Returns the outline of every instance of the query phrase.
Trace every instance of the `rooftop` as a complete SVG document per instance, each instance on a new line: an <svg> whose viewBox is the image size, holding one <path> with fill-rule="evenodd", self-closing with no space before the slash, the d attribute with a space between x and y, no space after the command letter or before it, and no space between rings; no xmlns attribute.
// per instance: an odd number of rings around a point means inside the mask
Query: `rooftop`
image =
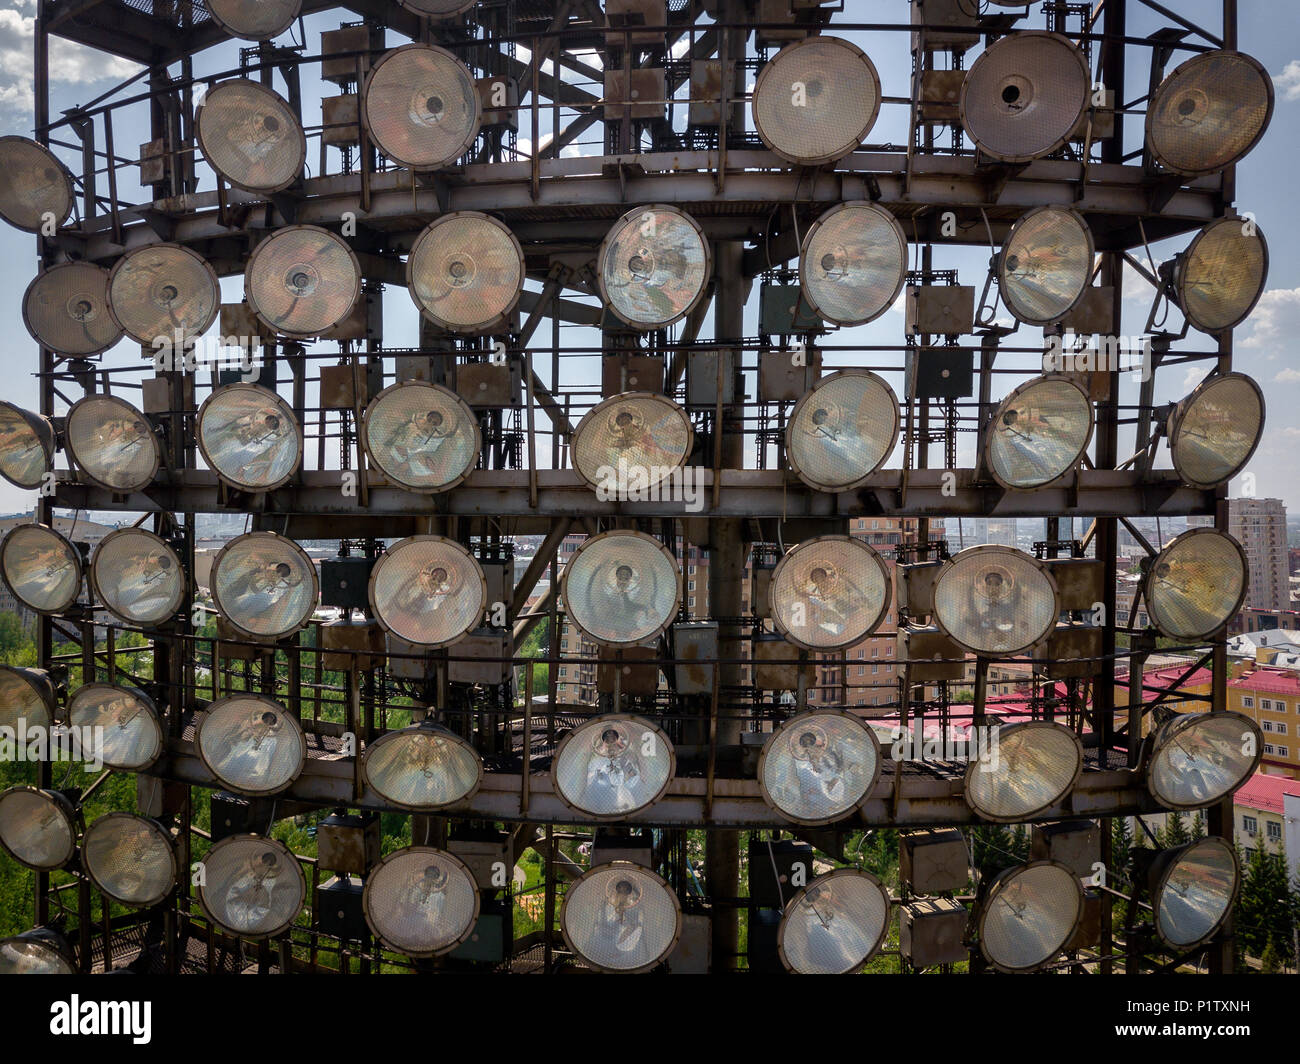
<svg viewBox="0 0 1300 1064"><path fill-rule="evenodd" d="M1261 811L1282 815L1285 795L1300 796L1300 780L1257 772L1234 794L1234 804Z"/></svg>

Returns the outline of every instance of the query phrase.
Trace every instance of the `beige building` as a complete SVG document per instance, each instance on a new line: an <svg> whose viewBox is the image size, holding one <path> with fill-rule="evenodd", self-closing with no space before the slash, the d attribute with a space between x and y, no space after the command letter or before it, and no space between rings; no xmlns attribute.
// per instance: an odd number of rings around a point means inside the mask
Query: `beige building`
<svg viewBox="0 0 1300 1064"><path fill-rule="evenodd" d="M1230 499L1229 531L1243 547L1249 567L1250 578L1245 607L1268 610L1286 610L1291 609L1288 550L1285 505L1280 499Z"/></svg>

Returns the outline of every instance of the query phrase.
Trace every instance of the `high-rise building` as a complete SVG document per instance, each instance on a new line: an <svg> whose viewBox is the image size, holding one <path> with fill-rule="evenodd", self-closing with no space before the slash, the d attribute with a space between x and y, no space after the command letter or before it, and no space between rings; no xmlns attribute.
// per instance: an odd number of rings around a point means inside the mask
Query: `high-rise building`
<svg viewBox="0 0 1300 1064"><path fill-rule="evenodd" d="M1249 567L1249 585L1244 605L1251 608L1271 610L1290 610L1289 561L1285 504L1279 499L1238 498L1230 501L1229 531L1243 547Z"/></svg>

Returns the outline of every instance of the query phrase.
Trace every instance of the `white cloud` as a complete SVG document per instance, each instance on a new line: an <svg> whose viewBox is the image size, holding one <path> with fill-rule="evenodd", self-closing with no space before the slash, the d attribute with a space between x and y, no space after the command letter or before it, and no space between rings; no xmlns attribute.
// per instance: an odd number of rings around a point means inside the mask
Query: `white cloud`
<svg viewBox="0 0 1300 1064"><path fill-rule="evenodd" d="M1300 60L1292 60L1285 66L1280 74L1272 76L1277 90L1286 101L1300 100Z"/></svg>
<svg viewBox="0 0 1300 1064"><path fill-rule="evenodd" d="M1268 290L1264 293L1243 328L1250 332L1237 342L1243 348L1260 349L1270 354L1278 354L1278 348L1287 348L1300 333L1300 288Z"/></svg>
<svg viewBox="0 0 1300 1064"><path fill-rule="evenodd" d="M1300 382L1300 370L1292 369L1284 369L1276 374L1273 379L1276 383L1291 383Z"/></svg>
<svg viewBox="0 0 1300 1064"><path fill-rule="evenodd" d="M1189 394L1208 374L1208 369L1195 365L1191 365L1186 368L1182 389L1182 394Z"/></svg>

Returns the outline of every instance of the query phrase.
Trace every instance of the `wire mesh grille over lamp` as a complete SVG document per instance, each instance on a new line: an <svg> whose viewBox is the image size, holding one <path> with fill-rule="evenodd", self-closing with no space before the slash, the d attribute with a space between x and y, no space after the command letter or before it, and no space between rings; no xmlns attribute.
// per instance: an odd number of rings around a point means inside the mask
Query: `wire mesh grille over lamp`
<svg viewBox="0 0 1300 1064"><path fill-rule="evenodd" d="M417 13L437 19L445 19L454 17L463 13L474 7L477 0L397 0L402 6Z"/></svg>
<svg viewBox="0 0 1300 1064"><path fill-rule="evenodd" d="M964 79L959 107L966 132L984 155L1005 162L1025 162L1048 154L1065 145L1084 114L1092 91L1092 80L1084 54L1064 37L1050 32L1022 32L1001 38L979 56Z"/></svg>
<svg viewBox="0 0 1300 1064"><path fill-rule="evenodd" d="M902 228L890 212L874 204L855 202L839 204L821 216L806 233L801 250L800 275L804 296L816 314L841 326L861 325L874 320L889 309L901 291L907 272L908 244Z"/></svg>
<svg viewBox="0 0 1300 1064"><path fill-rule="evenodd" d="M69 455L82 475L93 483L111 492L124 494L141 490L151 484L162 462L161 448L151 425L142 413L124 400L109 395L90 395L76 402L68 412L65 424L65 444Z"/></svg>
<svg viewBox="0 0 1300 1064"><path fill-rule="evenodd" d="M1248 587L1248 565L1241 547L1234 538L1213 528L1197 528L1179 535L1151 560L1147 574L1145 592L1147 611L1152 622L1163 635L1172 639L1193 640L1205 638L1221 630L1241 607Z"/></svg>
<svg viewBox="0 0 1300 1064"><path fill-rule="evenodd" d="M1173 287L1177 301L1191 325L1207 333L1214 334L1232 329L1249 315L1262 295L1266 285L1268 269L1268 248L1262 233L1252 220L1223 218L1208 224L1173 264Z"/></svg>
<svg viewBox="0 0 1300 1064"><path fill-rule="evenodd" d="M876 121L881 102L880 78L869 57L849 41L820 35L785 46L761 71L756 81L751 103L754 125L766 146L782 159L800 166L840 160L858 147Z"/></svg>
<svg viewBox="0 0 1300 1064"><path fill-rule="evenodd" d="M302 174L306 156L305 133L292 108L280 95L260 83L243 78L220 83L206 94L196 116L197 137L205 159L228 184L255 194L267 195L283 190L295 182Z"/></svg>
<svg viewBox="0 0 1300 1064"><path fill-rule="evenodd" d="M472 746L447 729L428 721L409 728L387 733L368 745L363 755L362 775L367 785L389 803L411 811L433 810L463 801L477 792L483 773L482 760Z"/></svg>
<svg viewBox="0 0 1300 1064"><path fill-rule="evenodd" d="M55 691L47 673L39 670L0 665L0 728L11 728L15 735L25 727L28 732L50 728L54 722L55 710Z"/></svg>
<svg viewBox="0 0 1300 1064"><path fill-rule="evenodd" d="M556 792L566 804L583 813L601 818L622 817L651 806L660 799L675 773L675 753L673 745L662 730L650 722L623 715L608 715L591 719L578 726L561 741L552 764L552 779Z"/></svg>
<svg viewBox="0 0 1300 1064"><path fill-rule="evenodd" d="M41 345L68 356L89 356L105 351L121 339L122 332L110 313L108 294L109 270L85 262L67 262L50 268L36 278L26 290L23 307L24 322L31 336Z"/></svg>
<svg viewBox="0 0 1300 1064"><path fill-rule="evenodd" d="M1069 208L1048 206L1034 209L1018 219L1009 232L1000 255L996 258L996 269L1000 291L1008 309L1017 320L1030 325L1046 325L1058 321L1076 306L1087 290L1093 269L1094 243L1090 230L1081 216Z"/></svg>
<svg viewBox="0 0 1300 1064"><path fill-rule="evenodd" d="M822 491L846 491L862 485L881 465L897 445L899 430L899 406L895 394L880 376L865 370L842 370L822 378L796 403L786 429L786 455L792 469L807 485Z"/></svg>
<svg viewBox="0 0 1300 1064"><path fill-rule="evenodd" d="M75 975L76 968L69 949L59 936L47 930L39 930L0 940L0 976L13 975Z"/></svg>
<svg viewBox="0 0 1300 1064"><path fill-rule="evenodd" d="M614 862L588 870L568 890L561 911L561 930L569 947L593 968L610 973L638 973L654 967L670 953L680 934L682 908L667 882L651 871L625 862Z"/></svg>
<svg viewBox="0 0 1300 1064"><path fill-rule="evenodd" d="M778 932L779 955L788 970L800 974L827 975L854 973L880 949L888 926L890 909L889 896L881 881L870 873L844 867L817 878L799 891L787 905Z"/></svg>
<svg viewBox="0 0 1300 1064"><path fill-rule="evenodd" d="M1241 159L1258 143L1270 121L1274 105L1274 86L1268 73L1254 58L1236 51L1213 51L1200 54L1181 64L1160 83L1153 96L1146 117L1146 142L1155 158L1167 169L1190 177L1218 172Z"/></svg>
<svg viewBox="0 0 1300 1064"><path fill-rule="evenodd" d="M0 400L0 475L18 487L30 490L43 486L46 475L52 471L55 442L54 430L48 419Z"/></svg>
<svg viewBox="0 0 1300 1064"><path fill-rule="evenodd" d="M268 40L287 30L300 13L301 0L206 0L206 5L213 18L231 35L248 40Z"/></svg>
<svg viewBox="0 0 1300 1064"><path fill-rule="evenodd" d="M259 835L242 834L225 838L213 846L202 862L204 873L198 888L200 904L213 921L232 934L252 939L273 937L288 929L300 912L306 896L305 878L295 856L280 842Z"/></svg>
<svg viewBox="0 0 1300 1064"><path fill-rule="evenodd" d="M0 574L17 601L38 613L55 614L63 612L75 602L81 590L83 569L80 552L67 540L52 529L42 525L23 525L11 530L0 545Z"/></svg>
<svg viewBox="0 0 1300 1064"><path fill-rule="evenodd" d="M944 563L933 588L936 625L969 652L991 656L1007 656L1021 653L1042 642L1054 629L1061 609L1055 580L1043 564L1027 554L1010 547L987 545L965 549Z"/></svg>
<svg viewBox="0 0 1300 1064"><path fill-rule="evenodd" d="M217 610L240 632L254 639L277 639L295 632L308 623L317 604L319 586L315 565L302 549L293 541L269 532L254 532L235 538L224 547L214 562L211 578L211 589Z"/></svg>
<svg viewBox="0 0 1300 1064"><path fill-rule="evenodd" d="M869 796L879 776L881 765L879 743L870 727L846 712L817 710L796 715L776 728L763 747L757 772L763 797L773 808L792 821L808 825L820 825L840 820L857 808Z"/></svg>
<svg viewBox="0 0 1300 1064"><path fill-rule="evenodd" d="M110 310L118 324L131 338L144 345L154 345L163 338L173 345L206 332L216 319L220 309L221 295L217 276L207 261L190 249L175 244L161 244L143 247L127 253L116 264L110 274L108 291Z"/></svg>
<svg viewBox="0 0 1300 1064"><path fill-rule="evenodd" d="M1157 883L1152 891L1155 927L1162 940L1175 949L1192 949L1213 937L1227 917L1240 887L1240 872L1235 850L1224 839L1209 837L1159 854L1151 870Z"/></svg>
<svg viewBox="0 0 1300 1064"><path fill-rule="evenodd" d="M373 142L388 159L415 170L433 170L450 164L467 151L477 137L482 116L481 103L472 72L453 53L434 45L410 44L383 55L368 75L361 101L361 118Z"/></svg>
<svg viewBox="0 0 1300 1064"><path fill-rule="evenodd" d="M396 851L382 860L367 877L362 900L366 919L373 933L388 946L410 957L425 958L437 956L453 950L470 936L478 919L480 904L478 887L473 875L463 862L451 854L430 847L414 846Z"/></svg>
<svg viewBox="0 0 1300 1064"><path fill-rule="evenodd" d="M636 330L664 329L688 315L704 296L712 271L711 250L699 225L693 218L676 208L658 203L631 209L619 219L604 240L598 255L598 281L602 301L617 317Z"/></svg>
<svg viewBox="0 0 1300 1064"><path fill-rule="evenodd" d="M574 468L588 484L615 497L657 486L685 464L693 448L694 430L687 412L669 398L651 393L626 393L601 402L584 416L575 430L571 446Z"/></svg>
<svg viewBox="0 0 1300 1064"><path fill-rule="evenodd" d="M1020 385L1000 404L989 426L985 453L989 471L998 483L1014 491L1041 488L1056 482L1077 467L1091 439L1094 427L1094 411L1088 396L1079 385L1066 378L1045 377Z"/></svg>
<svg viewBox="0 0 1300 1064"><path fill-rule="evenodd" d="M486 578L480 565L460 543L438 536L416 536L400 541L378 560L371 577L368 596L377 621L388 631L411 644L436 648L456 643L482 622L487 606Z"/></svg>
<svg viewBox="0 0 1300 1064"><path fill-rule="evenodd" d="M51 218L55 226L61 226L71 214L74 203L74 187L71 175L58 159L47 149L33 140L17 136L0 137L0 217L14 227L27 232L38 233Z"/></svg>
<svg viewBox="0 0 1300 1064"><path fill-rule="evenodd" d="M205 765L225 788L240 794L256 796L274 794L287 788L302 772L306 758L306 739L298 722L281 704L263 696L244 694L220 699L212 703L197 725L194 741L196 750Z"/></svg>
<svg viewBox="0 0 1300 1064"><path fill-rule="evenodd" d="M1188 485L1206 489L1216 487L1234 478L1251 458L1261 439L1265 415L1265 401L1261 390L1253 379L1241 373L1227 373L1209 377L1175 407L1168 424L1171 455L1175 469Z"/></svg>
<svg viewBox="0 0 1300 1064"><path fill-rule="evenodd" d="M826 536L807 541L785 554L772 574L769 590L772 617L779 631L796 645L814 651L832 651L855 645L877 628L885 616L890 600L890 586L887 568L877 552L861 540L846 536Z"/></svg>
<svg viewBox="0 0 1300 1064"><path fill-rule="evenodd" d="M139 772L151 766L162 753L164 735L158 711L151 698L140 690L104 683L90 683L79 688L68 700L69 724L83 733L96 735L92 750L107 767L115 770Z"/></svg>
<svg viewBox="0 0 1300 1064"><path fill-rule="evenodd" d="M606 646L623 647L645 642L660 635L670 624L681 602L681 570L670 552L656 539L636 531L614 530L583 541L571 558L562 574L561 595L569 619L593 641Z"/></svg>
<svg viewBox="0 0 1300 1064"><path fill-rule="evenodd" d="M178 863L171 836L157 822L125 812L112 812L95 821L86 831L82 847L82 861L87 873L100 891L113 900L133 908L147 908L162 902L172 891L177 883Z"/></svg>
<svg viewBox="0 0 1300 1064"><path fill-rule="evenodd" d="M79 821L76 809L66 797L58 792L19 785L0 793L0 845L13 858L27 867L39 870L54 870L66 866L75 855Z"/></svg>
<svg viewBox="0 0 1300 1064"><path fill-rule="evenodd" d="M1076 784L1082 768L1084 748L1075 733L1061 724L1036 720L999 728L996 751L989 751L989 756L971 761L966 771L964 796L971 808L986 820L1010 823L1028 820L1061 802Z"/></svg>
<svg viewBox="0 0 1300 1064"><path fill-rule="evenodd" d="M361 293L361 269L355 254L342 238L326 230L312 226L292 226L278 231L257 247L248 260L245 278L245 291L250 305L259 318L272 330L287 336L314 337L331 330L350 314Z"/></svg>
<svg viewBox="0 0 1300 1064"><path fill-rule="evenodd" d="M1043 860L1009 868L996 877L988 889L978 917L980 947L989 963L1003 972L1025 972L1041 967L1062 950L1073 935L1082 916L1084 899L1079 879L1071 869L1060 863Z"/></svg>
<svg viewBox="0 0 1300 1064"><path fill-rule="evenodd" d="M475 413L458 395L443 387L419 381L407 381L390 386L379 393L366 409L360 430L361 446L386 479L409 491L427 493L447 491L461 483L476 468L481 444L481 434Z"/></svg>
<svg viewBox="0 0 1300 1064"><path fill-rule="evenodd" d="M437 326L456 333L479 334L504 331L521 294L524 277L524 256L518 240L505 224L494 218L477 212L457 212L440 217L421 233L413 246L407 264L407 286L418 308Z"/></svg>
<svg viewBox="0 0 1300 1064"><path fill-rule="evenodd" d="M1263 737L1258 725L1248 717L1231 711L1179 714L1159 727L1156 733L1147 776L1148 790L1164 807L1176 809L1193 809L1209 806L1236 789L1255 772L1262 757Z"/></svg>
<svg viewBox="0 0 1300 1064"><path fill-rule="evenodd" d="M113 614L127 623L146 626L158 624L175 615L182 605L186 592L186 582L180 559L174 550L159 537L143 529L129 528L112 532L101 541L92 558L91 577L97 596Z"/></svg>
<svg viewBox="0 0 1300 1064"><path fill-rule="evenodd" d="M224 482L238 490L253 492L271 491L285 484L299 467L303 450L303 435L292 408L275 392L252 384L236 383L219 388L202 404L197 417L197 439L205 461Z"/></svg>

